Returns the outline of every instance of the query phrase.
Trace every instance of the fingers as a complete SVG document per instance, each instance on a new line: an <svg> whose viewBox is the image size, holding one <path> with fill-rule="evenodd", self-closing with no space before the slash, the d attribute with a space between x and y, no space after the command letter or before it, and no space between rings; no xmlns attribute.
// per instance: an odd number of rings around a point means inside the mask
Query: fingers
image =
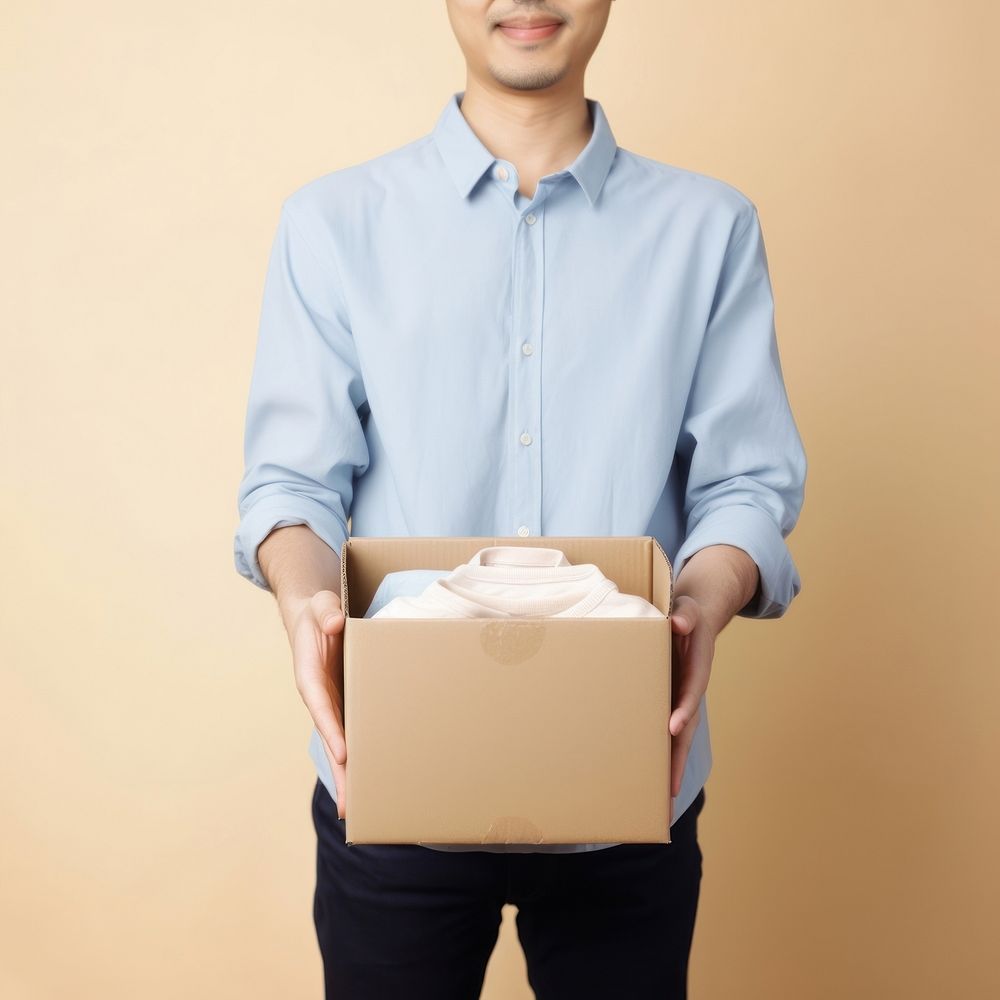
<svg viewBox="0 0 1000 1000"><path fill-rule="evenodd" d="M338 795L338 818L342 819L346 819L346 767L342 765L334 765L334 774Z"/></svg>
<svg viewBox="0 0 1000 1000"><path fill-rule="evenodd" d="M330 589L314 593L301 613L292 615L290 629L294 673L296 686L321 738L336 785L339 817L344 819L346 804L346 765L347 751L343 711L343 632L345 620L339 595Z"/></svg>
<svg viewBox="0 0 1000 1000"><path fill-rule="evenodd" d="M333 702L325 688L319 685L307 685L299 690L317 728L333 758L339 765L346 763L347 751L345 734L339 707Z"/></svg>
<svg viewBox="0 0 1000 1000"><path fill-rule="evenodd" d="M679 795L682 782L685 765L700 715L700 708L693 715L689 723L679 735L672 738L671 749L671 775L670 794L673 799ZM674 803L671 801L671 816L673 815Z"/></svg>
<svg viewBox="0 0 1000 1000"><path fill-rule="evenodd" d="M341 636L328 637L317 631L316 621L304 615L293 636L293 655L296 686L317 728L338 763L345 764L347 751L343 722L341 695L335 679L341 652Z"/></svg>
<svg viewBox="0 0 1000 1000"><path fill-rule="evenodd" d="M677 678L675 707L671 714L668 725L671 735L675 736L687 728L692 728L690 724L696 713L708 685L714 653L714 639L709 630L704 628L696 628L691 634L684 638L677 661Z"/></svg>
<svg viewBox="0 0 1000 1000"><path fill-rule="evenodd" d="M337 790L338 818L344 819L346 815L346 766L337 762L325 740L323 738L324 747L332 772Z"/></svg>
<svg viewBox="0 0 1000 1000"><path fill-rule="evenodd" d="M335 760L341 764L345 763L347 751L340 697L324 663L307 660L305 651L296 663L296 683L301 697L319 732Z"/></svg>
<svg viewBox="0 0 1000 1000"><path fill-rule="evenodd" d="M668 729L671 735L671 799L679 795L688 754L700 716L701 699L707 689L714 653L715 636L704 620L698 602L688 596L681 596L676 599L671 616L675 655L675 702L668 723ZM671 817L676 805L671 800Z"/></svg>

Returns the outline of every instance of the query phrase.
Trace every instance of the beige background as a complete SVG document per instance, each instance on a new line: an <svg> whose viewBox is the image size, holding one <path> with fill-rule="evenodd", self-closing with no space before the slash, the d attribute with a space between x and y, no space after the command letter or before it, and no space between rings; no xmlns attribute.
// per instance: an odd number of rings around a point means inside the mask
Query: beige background
<svg viewBox="0 0 1000 1000"><path fill-rule="evenodd" d="M0 765L0 995L6 998L320 997L321 969L311 921L314 853L307 716L292 682L287 644L271 599L235 574L231 552L245 404L266 257L281 200L304 181L424 135L465 72L441 2L46 2L6 6L2 39L2 317L0 517L3 527ZM785 378L811 463L805 510L790 543L805 585L783 622L735 622L720 638L710 694L716 762L700 827L706 865L690 975L697 999L1000 996L1000 976L989 954L998 934L996 656L998 280L996 5L986 2L760 0L752 5L619 0L587 78L623 147L728 180L757 203L766 235ZM489 1000L529 997L509 906L483 994Z"/></svg>

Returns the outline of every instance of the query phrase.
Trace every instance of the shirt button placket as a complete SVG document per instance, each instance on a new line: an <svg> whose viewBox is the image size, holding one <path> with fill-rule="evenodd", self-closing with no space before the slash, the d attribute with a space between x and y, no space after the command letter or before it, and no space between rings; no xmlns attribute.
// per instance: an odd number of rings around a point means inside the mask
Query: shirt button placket
<svg viewBox="0 0 1000 1000"><path fill-rule="evenodd" d="M519 536L542 535L541 514L541 457L540 424L541 380L540 357L544 271L542 209L540 205L519 217L515 239L515 268L519 278L515 292L513 343L516 353L513 357L512 377L515 385L514 415L517 438L515 456L515 530Z"/></svg>

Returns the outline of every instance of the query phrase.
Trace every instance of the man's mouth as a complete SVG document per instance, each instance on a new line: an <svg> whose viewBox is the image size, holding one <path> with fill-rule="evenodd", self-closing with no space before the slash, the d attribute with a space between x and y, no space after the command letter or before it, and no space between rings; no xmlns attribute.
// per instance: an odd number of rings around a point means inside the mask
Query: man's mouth
<svg viewBox="0 0 1000 1000"><path fill-rule="evenodd" d="M505 36L515 40L532 41L548 38L555 34L564 22L548 19L538 19L534 20L522 19L511 19L510 21L500 22L497 27Z"/></svg>

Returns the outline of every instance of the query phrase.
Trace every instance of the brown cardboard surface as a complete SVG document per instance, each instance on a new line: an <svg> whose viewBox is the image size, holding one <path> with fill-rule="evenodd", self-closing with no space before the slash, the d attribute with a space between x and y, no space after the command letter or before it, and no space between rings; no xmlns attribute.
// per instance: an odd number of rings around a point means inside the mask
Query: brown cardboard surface
<svg viewBox="0 0 1000 1000"><path fill-rule="evenodd" d="M344 637L345 730L348 744L346 836L348 843L670 843L669 808L671 654L670 625L672 578L670 564L657 540L649 536L424 537L396 538L351 537L342 548L342 594L346 618ZM573 564L592 562L624 592L643 596L665 614L665 619L535 618L432 619L362 618L386 572L420 568L452 569L492 544L559 548Z"/></svg>

